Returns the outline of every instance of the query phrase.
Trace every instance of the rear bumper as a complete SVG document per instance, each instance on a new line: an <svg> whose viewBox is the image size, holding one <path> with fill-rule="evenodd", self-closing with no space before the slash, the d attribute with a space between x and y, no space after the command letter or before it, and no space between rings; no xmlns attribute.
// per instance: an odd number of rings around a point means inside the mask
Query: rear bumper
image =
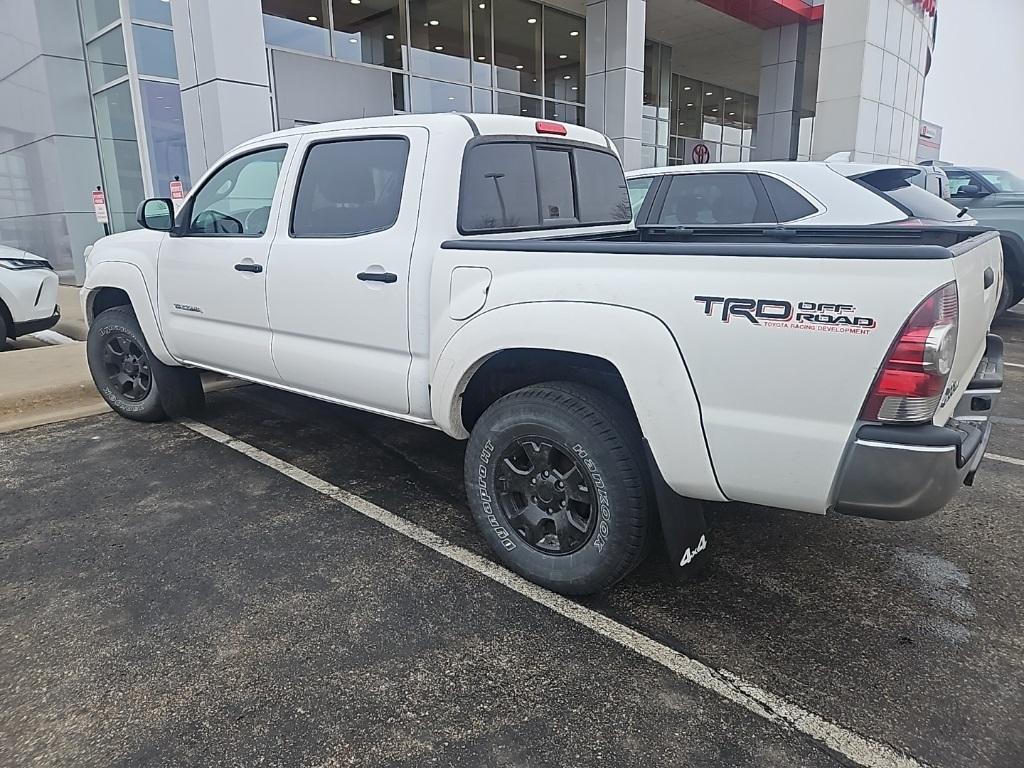
<svg viewBox="0 0 1024 768"><path fill-rule="evenodd" d="M1003 345L999 336L989 335L986 354L957 408L954 417L944 426L924 425L916 427L865 425L858 430L855 442L848 451L833 508L843 514L879 519L899 521L921 518L937 511L947 504L961 485L971 485L985 454L991 432L990 415L1002 387Z"/></svg>

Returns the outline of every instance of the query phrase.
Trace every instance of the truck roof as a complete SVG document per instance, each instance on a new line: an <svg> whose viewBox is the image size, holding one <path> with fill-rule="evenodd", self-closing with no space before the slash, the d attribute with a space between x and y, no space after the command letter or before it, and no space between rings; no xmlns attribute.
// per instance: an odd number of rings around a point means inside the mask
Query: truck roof
<svg viewBox="0 0 1024 768"><path fill-rule="evenodd" d="M614 145L601 133L578 125L556 121L516 116L489 114L450 113L406 114L362 118L320 123L267 133L244 142L241 146L262 142L268 139L334 131L364 128L421 127L431 130L468 130L477 135L547 136L538 130L538 124L544 123L561 125L566 129L565 138L614 150Z"/></svg>

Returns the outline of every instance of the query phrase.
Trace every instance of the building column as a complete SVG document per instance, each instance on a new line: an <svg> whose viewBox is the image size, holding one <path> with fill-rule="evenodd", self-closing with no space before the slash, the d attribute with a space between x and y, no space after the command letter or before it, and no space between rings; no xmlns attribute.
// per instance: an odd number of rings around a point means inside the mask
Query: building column
<svg viewBox="0 0 1024 768"><path fill-rule="evenodd" d="M260 0L171 0L177 62L191 178L195 182L210 165L227 150L246 140L274 129L267 61L262 22L262 6Z"/></svg>
<svg viewBox="0 0 1024 768"><path fill-rule="evenodd" d="M823 22L819 84L811 153L813 159L820 160L836 153L849 153L853 161L892 163L914 162L930 51L933 45L934 13L924 4L910 0L859 0L855 2L830 2L826 7Z"/></svg>
<svg viewBox="0 0 1024 768"><path fill-rule="evenodd" d="M629 170L641 167L641 153L646 0L587 0L586 5L586 126L605 133L615 143L625 168Z"/></svg>
<svg viewBox="0 0 1024 768"><path fill-rule="evenodd" d="M807 29L804 24L797 23L765 30L762 34L762 48L756 145L753 155L754 160L796 160L798 155L801 112L802 108L801 100L804 84L804 66L807 43Z"/></svg>

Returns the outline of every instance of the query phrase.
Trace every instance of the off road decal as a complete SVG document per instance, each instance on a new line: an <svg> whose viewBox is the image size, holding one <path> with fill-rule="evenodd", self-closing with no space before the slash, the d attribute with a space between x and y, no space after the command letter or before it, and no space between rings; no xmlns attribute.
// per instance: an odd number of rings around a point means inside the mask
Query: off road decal
<svg viewBox="0 0 1024 768"><path fill-rule="evenodd" d="M493 443L488 439L481 451L478 472L477 487L482 507L489 523L498 537L503 547L509 552L517 547L509 532L494 515L493 500L487 489L488 475L488 464L495 447Z"/></svg>
<svg viewBox="0 0 1024 768"><path fill-rule="evenodd" d="M694 301L702 305L705 316L718 318L724 324L737 317L754 325L771 328L792 328L812 331L864 335L871 333L878 326L874 318L857 314L856 306L847 304L809 301L792 302L781 299L763 299L696 295Z"/></svg>
<svg viewBox="0 0 1024 768"><path fill-rule="evenodd" d="M598 514L599 518L593 544L601 553L607 543L610 521L610 505L604 481L594 461L590 459L587 452L580 444L576 444L573 449L574 453L582 460L593 481L598 500Z"/></svg>

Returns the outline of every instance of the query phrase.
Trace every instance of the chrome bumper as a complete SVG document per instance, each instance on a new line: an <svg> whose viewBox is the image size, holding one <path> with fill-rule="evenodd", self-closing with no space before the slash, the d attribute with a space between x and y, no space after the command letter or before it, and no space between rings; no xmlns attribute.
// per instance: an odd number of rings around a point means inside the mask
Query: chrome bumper
<svg viewBox="0 0 1024 768"><path fill-rule="evenodd" d="M991 433L990 416L1002 387L1003 359L1003 342L998 336L989 335L985 357L957 407L954 417L944 426L925 425L912 427L871 425L862 426L848 452L841 474L833 509L843 514L887 520L912 520L932 514L947 504L961 485L971 485L984 456Z"/></svg>

